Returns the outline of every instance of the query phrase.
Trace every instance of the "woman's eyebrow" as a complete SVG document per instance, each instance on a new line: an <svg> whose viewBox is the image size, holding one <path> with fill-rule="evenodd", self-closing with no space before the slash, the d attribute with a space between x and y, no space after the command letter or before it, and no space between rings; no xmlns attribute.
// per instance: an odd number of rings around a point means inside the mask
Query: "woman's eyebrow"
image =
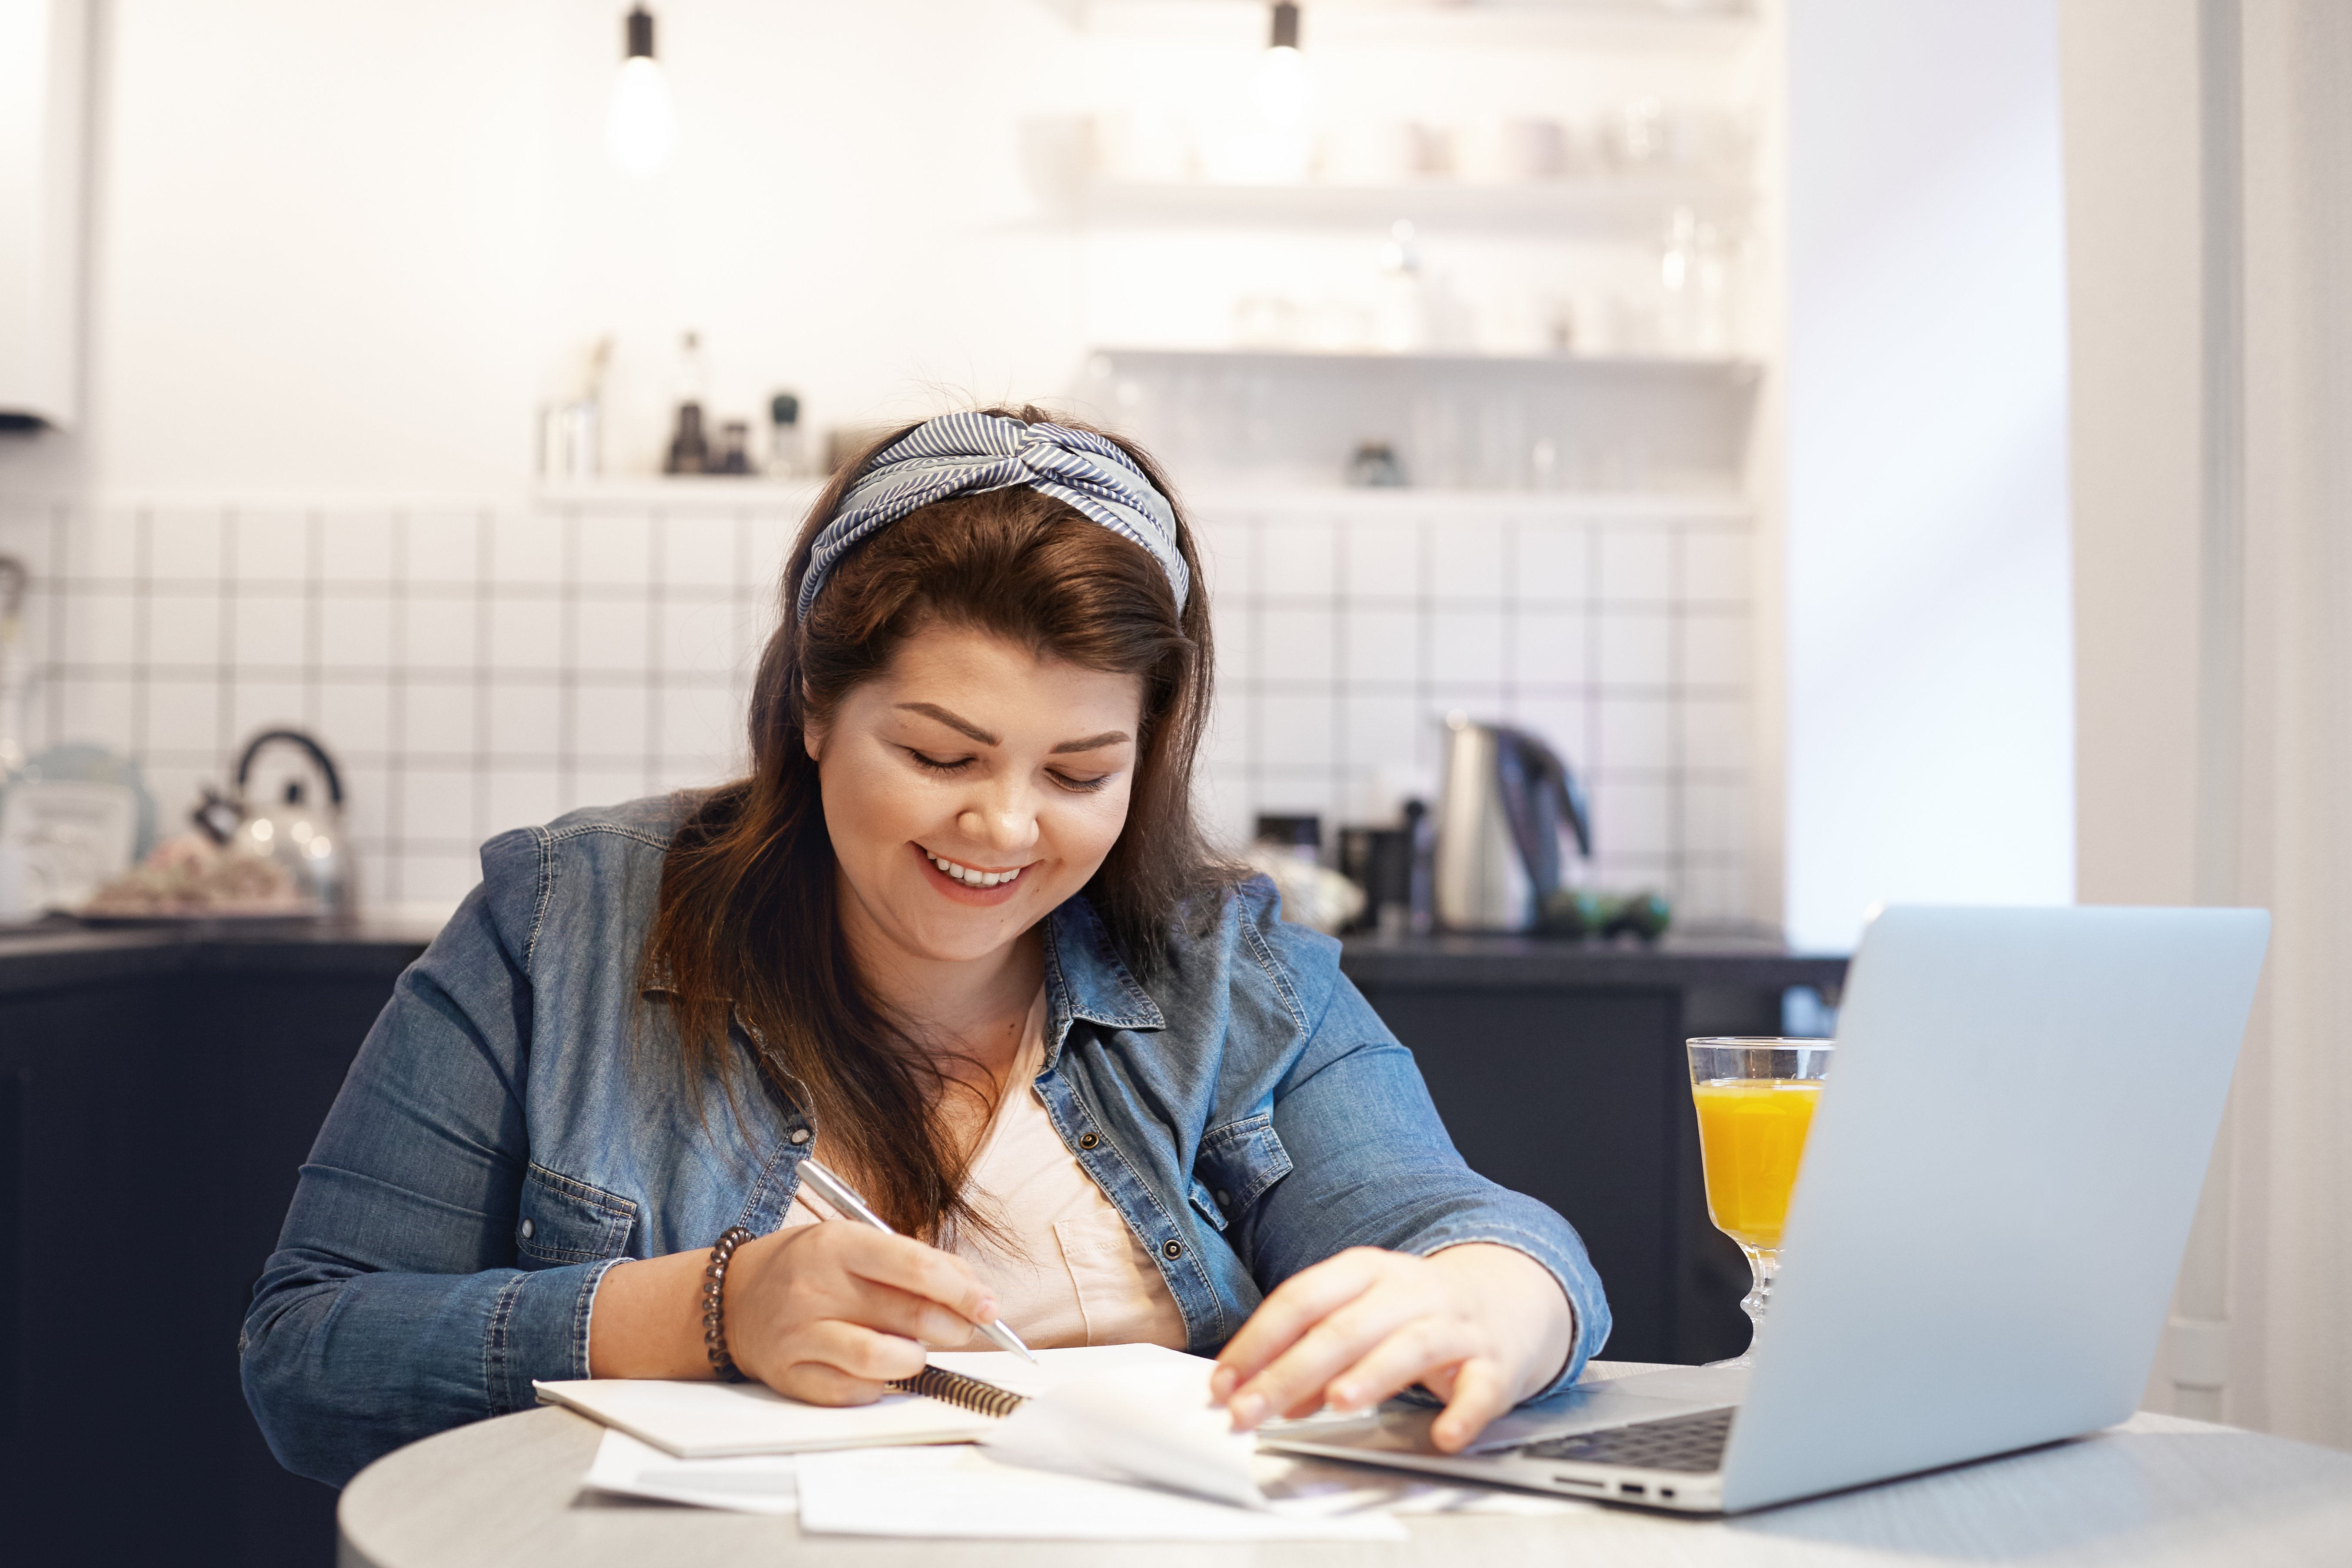
<svg viewBox="0 0 2352 1568"><path fill-rule="evenodd" d="M999 737L937 705L921 702L896 704L898 708L926 716L954 729L982 745L995 746L1001 741Z"/></svg>
<svg viewBox="0 0 2352 1568"><path fill-rule="evenodd" d="M1114 730L1086 738L1064 742L1051 748L1052 755L1085 752L1129 741L1130 737L1126 732Z"/></svg>

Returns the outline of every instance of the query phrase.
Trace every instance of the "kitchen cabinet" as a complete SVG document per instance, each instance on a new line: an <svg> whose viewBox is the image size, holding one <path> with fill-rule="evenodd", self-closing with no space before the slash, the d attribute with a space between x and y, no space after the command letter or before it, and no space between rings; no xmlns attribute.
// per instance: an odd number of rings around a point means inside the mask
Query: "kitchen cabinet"
<svg viewBox="0 0 2352 1568"><path fill-rule="evenodd" d="M275 1241L302 1160L357 1047L403 969L424 947L422 934L305 928L232 936L144 932L0 939L0 1447L1 1557L27 1563L160 1562L314 1567L332 1561L334 1491L284 1471L270 1455L243 1402L235 1345L252 1284Z"/></svg>
<svg viewBox="0 0 2352 1568"><path fill-rule="evenodd" d="M1392 943L1353 939L1343 949L1343 967L1414 1057L1458 1150L1481 1175L1546 1202L1577 1226L1608 1291L1615 1324L1606 1352L1612 1359L1696 1364L1739 1354L1749 1335L1737 1303L1748 1288L1749 1270L1740 1251L1708 1222L1683 1045L1700 1034L1778 1035L1785 990L1801 986L1833 997L1844 976L1843 958L1790 955L1768 944L1678 943L1657 948L1600 946L1530 938L1456 936Z"/></svg>

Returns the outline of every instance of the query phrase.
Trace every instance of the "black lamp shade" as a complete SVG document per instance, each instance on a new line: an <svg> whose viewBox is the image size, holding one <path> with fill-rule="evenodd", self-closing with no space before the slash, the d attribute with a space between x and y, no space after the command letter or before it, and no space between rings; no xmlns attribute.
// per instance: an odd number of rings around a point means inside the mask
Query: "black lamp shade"
<svg viewBox="0 0 2352 1568"><path fill-rule="evenodd" d="M641 5L632 8L625 19L625 57L654 57L654 16Z"/></svg>
<svg viewBox="0 0 2352 1568"><path fill-rule="evenodd" d="M1300 6L1290 0L1282 0L1272 5L1270 47L1297 48L1299 41Z"/></svg>

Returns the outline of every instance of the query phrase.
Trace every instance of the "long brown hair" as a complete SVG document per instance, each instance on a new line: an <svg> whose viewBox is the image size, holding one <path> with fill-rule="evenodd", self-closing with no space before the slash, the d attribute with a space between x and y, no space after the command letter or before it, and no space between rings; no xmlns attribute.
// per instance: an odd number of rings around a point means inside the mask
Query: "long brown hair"
<svg viewBox="0 0 2352 1568"><path fill-rule="evenodd" d="M835 566L803 623L792 613L816 536L875 453L916 427L884 437L840 471L805 519L782 582L782 620L761 655L750 715L751 775L705 795L678 829L667 854L645 962L649 987L666 993L688 1069L716 1064L731 1082L730 1009L747 1026L770 1083L806 1111L863 1175L869 1201L900 1230L929 1239L951 1224L994 1228L961 1197L968 1161L940 1107L952 1081L873 999L859 977L838 920L835 861L804 733L824 725L854 687L883 672L910 632L936 622L983 631L1083 666L1141 677L1141 727L1128 821L1085 894L1130 964L1147 977L1161 963L1171 931L1230 871L1204 844L1192 813L1192 767L1211 704L1213 664L1209 609L1190 528L1178 511L1178 545L1195 585L1180 612L1165 572L1143 548L1026 486L957 497L919 508L857 546ZM1151 459L1123 439L1118 444L1174 503ZM1035 423L1049 416L1026 407L983 411Z"/></svg>

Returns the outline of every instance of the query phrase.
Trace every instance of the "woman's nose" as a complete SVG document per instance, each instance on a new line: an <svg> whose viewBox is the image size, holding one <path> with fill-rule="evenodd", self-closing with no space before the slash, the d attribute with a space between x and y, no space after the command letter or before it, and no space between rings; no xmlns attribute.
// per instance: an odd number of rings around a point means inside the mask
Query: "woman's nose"
<svg viewBox="0 0 2352 1568"><path fill-rule="evenodd" d="M1024 852L1035 843L1038 834L1035 805L1027 789L1016 784L1008 783L989 789L968 805L959 817L958 829L974 842L1008 854Z"/></svg>

